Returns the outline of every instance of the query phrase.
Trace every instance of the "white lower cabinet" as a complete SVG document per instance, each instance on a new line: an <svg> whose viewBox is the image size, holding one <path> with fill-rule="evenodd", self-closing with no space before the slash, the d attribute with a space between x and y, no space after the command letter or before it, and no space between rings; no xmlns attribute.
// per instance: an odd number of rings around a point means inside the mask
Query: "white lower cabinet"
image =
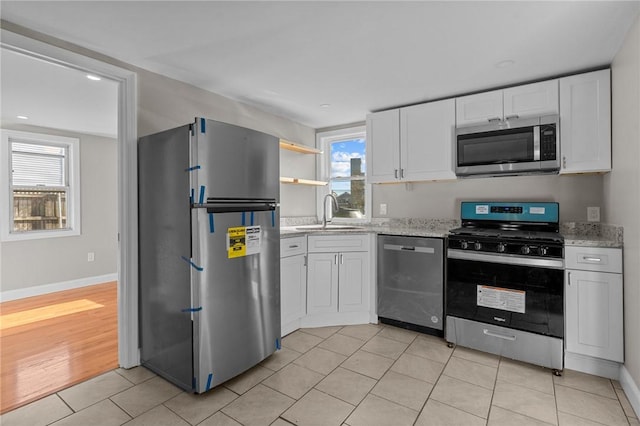
<svg viewBox="0 0 640 426"><path fill-rule="evenodd" d="M565 367L607 376L606 372L598 371L599 359L619 363L623 363L623 291L622 268L622 250L613 248L577 247L570 246L565 249L566 266L565 277L565 343L566 347ZM606 369L608 365L600 363L601 367ZM595 366L589 369L589 365Z"/></svg>
<svg viewBox="0 0 640 426"><path fill-rule="evenodd" d="M299 328L301 319L306 315L307 285L307 254L306 236L301 236L297 237L287 238L281 240L281 326L281 333L283 336Z"/></svg>
<svg viewBox="0 0 640 426"><path fill-rule="evenodd" d="M370 239L369 235L325 235L309 236L308 249L307 316L304 321L309 325L333 325L344 323L368 322L369 315L370 268L369 249Z"/></svg>

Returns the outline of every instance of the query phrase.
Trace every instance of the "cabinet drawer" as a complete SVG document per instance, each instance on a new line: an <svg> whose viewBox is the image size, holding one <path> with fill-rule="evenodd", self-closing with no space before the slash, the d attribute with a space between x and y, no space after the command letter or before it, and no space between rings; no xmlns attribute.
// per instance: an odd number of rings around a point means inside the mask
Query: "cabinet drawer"
<svg viewBox="0 0 640 426"><path fill-rule="evenodd" d="M565 264L566 269L572 269L592 271L610 272L615 273L622 273L622 250L615 248L585 247L567 246L565 249Z"/></svg>
<svg viewBox="0 0 640 426"><path fill-rule="evenodd" d="M346 235L318 235L316 236L312 235L308 237L308 252L338 252L361 251L369 251L369 234L364 234Z"/></svg>
<svg viewBox="0 0 640 426"><path fill-rule="evenodd" d="M280 258L301 254L306 254L307 248L307 236L298 236L294 237L285 238L281 239L280 248Z"/></svg>

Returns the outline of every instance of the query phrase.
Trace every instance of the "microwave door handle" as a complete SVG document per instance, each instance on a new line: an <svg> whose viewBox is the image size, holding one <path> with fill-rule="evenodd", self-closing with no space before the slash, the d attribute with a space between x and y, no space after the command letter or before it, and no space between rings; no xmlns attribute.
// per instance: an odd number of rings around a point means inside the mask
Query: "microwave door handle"
<svg viewBox="0 0 640 426"><path fill-rule="evenodd" d="M536 161L540 161L540 126L533 126L533 160Z"/></svg>

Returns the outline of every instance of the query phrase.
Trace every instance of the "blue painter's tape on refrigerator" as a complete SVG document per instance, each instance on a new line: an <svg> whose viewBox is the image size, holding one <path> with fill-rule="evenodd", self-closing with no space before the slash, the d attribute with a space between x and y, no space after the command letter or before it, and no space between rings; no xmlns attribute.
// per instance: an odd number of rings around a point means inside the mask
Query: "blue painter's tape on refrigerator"
<svg viewBox="0 0 640 426"><path fill-rule="evenodd" d="M214 233L215 230L214 225L214 220L213 213L209 213L209 223L210 233Z"/></svg>
<svg viewBox="0 0 640 426"><path fill-rule="evenodd" d="M279 337L275 342L276 350L280 350L281 348L281 343Z"/></svg>
<svg viewBox="0 0 640 426"><path fill-rule="evenodd" d="M190 167L184 170L187 172L195 171L196 170L201 169L201 166L199 165L195 165L197 166Z"/></svg>
<svg viewBox="0 0 640 426"><path fill-rule="evenodd" d="M198 271L203 271L204 268L202 267L197 266L191 259L184 257L186 256L182 256L180 257L192 266L192 267Z"/></svg>
<svg viewBox="0 0 640 426"><path fill-rule="evenodd" d="M212 373L209 373L207 381L206 390L206 391L210 390L211 386L212 379L213 375Z"/></svg>
<svg viewBox="0 0 640 426"><path fill-rule="evenodd" d="M275 227L275 211L272 211L271 213L271 217L272 227Z"/></svg>
<svg viewBox="0 0 640 426"><path fill-rule="evenodd" d="M201 186L200 188L199 199L199 203L202 204L204 203L205 190L205 186Z"/></svg>
<svg viewBox="0 0 640 426"><path fill-rule="evenodd" d="M246 223L245 212L242 212L241 217L241 226L245 226Z"/></svg>
<svg viewBox="0 0 640 426"><path fill-rule="evenodd" d="M181 312L187 312L191 313L194 312L198 312L202 310L204 308L200 307L197 307L199 308L186 308L181 310Z"/></svg>
<svg viewBox="0 0 640 426"><path fill-rule="evenodd" d="M253 226L254 224L254 212L252 212L254 211L250 212L250 225Z"/></svg>
<svg viewBox="0 0 640 426"><path fill-rule="evenodd" d="M206 120L203 118L201 118L200 121L201 133L206 133Z"/></svg>

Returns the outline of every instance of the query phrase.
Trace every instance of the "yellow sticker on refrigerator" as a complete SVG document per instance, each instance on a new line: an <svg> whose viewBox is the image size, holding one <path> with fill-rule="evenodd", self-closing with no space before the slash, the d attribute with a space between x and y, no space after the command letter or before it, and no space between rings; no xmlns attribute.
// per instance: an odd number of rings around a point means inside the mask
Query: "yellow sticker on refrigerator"
<svg viewBox="0 0 640 426"><path fill-rule="evenodd" d="M227 235L227 244L228 258L236 258L259 253L261 245L261 226L250 226L246 227L242 227L238 227L228 228Z"/></svg>

